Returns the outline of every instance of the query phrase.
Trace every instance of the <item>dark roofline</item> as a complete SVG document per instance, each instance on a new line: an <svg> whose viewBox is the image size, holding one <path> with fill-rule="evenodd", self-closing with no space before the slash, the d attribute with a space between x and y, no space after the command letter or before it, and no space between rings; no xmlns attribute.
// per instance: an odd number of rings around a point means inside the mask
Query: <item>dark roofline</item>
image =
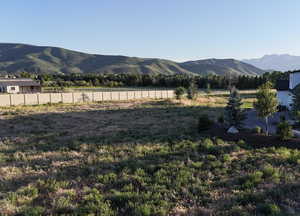
<svg viewBox="0 0 300 216"><path fill-rule="evenodd" d="M277 89L275 90L282 91L286 91L290 90L289 87L289 80L278 80L275 87Z"/></svg>
<svg viewBox="0 0 300 216"><path fill-rule="evenodd" d="M10 85L23 86L41 86L40 83L34 80L30 79L0 79L0 84L8 86Z"/></svg>

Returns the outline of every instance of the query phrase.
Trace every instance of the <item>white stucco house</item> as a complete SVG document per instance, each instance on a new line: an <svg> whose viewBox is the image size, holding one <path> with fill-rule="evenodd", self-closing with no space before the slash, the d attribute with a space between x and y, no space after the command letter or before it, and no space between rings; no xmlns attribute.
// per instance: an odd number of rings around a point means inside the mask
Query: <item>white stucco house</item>
<svg viewBox="0 0 300 216"><path fill-rule="evenodd" d="M294 91L296 87L300 86L300 71L294 71L296 72L291 72L289 75L289 80L280 80L278 81L276 86L277 94L277 100L278 98L279 105L287 107L289 109L293 108L292 107L293 99L293 89Z"/></svg>

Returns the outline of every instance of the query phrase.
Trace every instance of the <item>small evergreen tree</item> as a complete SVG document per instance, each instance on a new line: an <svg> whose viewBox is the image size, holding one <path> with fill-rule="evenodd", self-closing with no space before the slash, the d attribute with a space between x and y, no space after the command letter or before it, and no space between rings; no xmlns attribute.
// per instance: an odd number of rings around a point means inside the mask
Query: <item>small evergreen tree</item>
<svg viewBox="0 0 300 216"><path fill-rule="evenodd" d="M176 99L181 99L185 93L186 89L183 87L179 87L175 89L175 93Z"/></svg>
<svg viewBox="0 0 300 216"><path fill-rule="evenodd" d="M188 99L194 100L197 96L198 90L198 88L194 81L192 81L189 86L187 90L187 95Z"/></svg>
<svg viewBox="0 0 300 216"><path fill-rule="evenodd" d="M210 83L207 83L206 86L206 92L208 95L211 91Z"/></svg>
<svg viewBox="0 0 300 216"><path fill-rule="evenodd" d="M260 86L258 91L256 95L257 100L254 104L254 106L258 114L258 116L265 119L266 128L266 132L267 136L269 134L268 123L268 119L273 113L277 112L277 110L278 102L276 97L276 93L272 91L272 85L270 82L266 82L266 83Z"/></svg>
<svg viewBox="0 0 300 216"><path fill-rule="evenodd" d="M236 126L234 127L239 128L242 126L243 122L244 119L246 118L244 110L241 107L243 103L242 104L242 100L238 91L234 86L231 90L231 91L227 105L225 108L225 119L226 123L230 126Z"/></svg>
<svg viewBox="0 0 300 216"><path fill-rule="evenodd" d="M293 137L292 126L290 125L289 124L286 120L282 120L277 126L277 134L282 141L285 141Z"/></svg>

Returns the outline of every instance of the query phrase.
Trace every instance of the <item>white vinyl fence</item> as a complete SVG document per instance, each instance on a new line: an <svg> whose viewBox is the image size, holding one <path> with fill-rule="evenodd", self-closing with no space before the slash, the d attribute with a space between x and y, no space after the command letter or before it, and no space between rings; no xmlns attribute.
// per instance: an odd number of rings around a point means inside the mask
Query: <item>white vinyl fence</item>
<svg viewBox="0 0 300 216"><path fill-rule="evenodd" d="M0 95L0 106L6 106L29 105L51 104L54 103L72 103L89 102L112 101L123 101L130 100L148 98L159 99L174 98L174 90L141 90L139 91L122 91L100 92L83 92L61 93L46 93L24 94L8 94Z"/></svg>

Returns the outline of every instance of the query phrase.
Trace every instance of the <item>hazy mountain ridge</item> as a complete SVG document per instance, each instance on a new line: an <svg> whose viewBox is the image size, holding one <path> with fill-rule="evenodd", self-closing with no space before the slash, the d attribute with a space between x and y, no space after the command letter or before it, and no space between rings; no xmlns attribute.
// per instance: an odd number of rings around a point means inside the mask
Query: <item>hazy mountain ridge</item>
<svg viewBox="0 0 300 216"><path fill-rule="evenodd" d="M168 75L177 74L214 74L223 75L227 73L231 73L241 75L259 75L265 72L253 66L233 59L209 59L205 60L191 61L180 63L168 60L155 58L143 58L112 55L107 55L89 54L56 47L27 45L23 44L16 44L0 43L0 74L17 74L24 71L37 74L50 73L62 74L77 73L135 73L158 74L164 74Z"/></svg>
<svg viewBox="0 0 300 216"><path fill-rule="evenodd" d="M299 70L300 68L300 56L295 56L287 54L283 54L277 55L279 54L274 54L272 55L266 55L261 58L247 59L242 60L243 62L254 65L256 67L266 70L289 71L290 70Z"/></svg>
<svg viewBox="0 0 300 216"><path fill-rule="evenodd" d="M249 64L233 59L207 59L205 60L190 61L179 64L184 68L195 73L202 74L210 74L223 75L230 72L231 73L237 75L260 75L266 72Z"/></svg>

